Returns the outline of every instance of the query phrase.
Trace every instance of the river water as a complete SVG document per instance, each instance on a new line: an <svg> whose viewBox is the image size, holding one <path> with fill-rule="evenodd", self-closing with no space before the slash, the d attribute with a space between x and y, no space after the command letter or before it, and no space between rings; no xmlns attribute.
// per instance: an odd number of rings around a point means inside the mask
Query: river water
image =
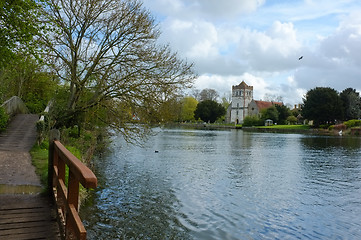
<svg viewBox="0 0 361 240"><path fill-rule="evenodd" d="M141 147L126 144L121 137L114 137L110 152L94 162L99 183L99 187L93 192L91 198L81 207L81 216L88 232L88 239L262 239L361 239L361 138L337 137L325 137L296 134L252 133L239 130L217 131L182 129L156 129L157 135L153 136Z"/></svg>

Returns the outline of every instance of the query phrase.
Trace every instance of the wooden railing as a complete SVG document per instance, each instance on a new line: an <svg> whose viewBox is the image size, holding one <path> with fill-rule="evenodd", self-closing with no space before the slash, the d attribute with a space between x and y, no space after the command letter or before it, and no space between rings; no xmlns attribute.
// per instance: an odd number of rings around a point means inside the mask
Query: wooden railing
<svg viewBox="0 0 361 240"><path fill-rule="evenodd" d="M97 184L97 179L93 172L63 146L57 139L51 142L49 149L49 182L51 187L51 191L57 207L60 220L61 233L65 239L86 239L86 231L84 225L83 225L78 213L79 205L79 184L86 188L96 188ZM68 178L66 181L66 165L68 168Z"/></svg>

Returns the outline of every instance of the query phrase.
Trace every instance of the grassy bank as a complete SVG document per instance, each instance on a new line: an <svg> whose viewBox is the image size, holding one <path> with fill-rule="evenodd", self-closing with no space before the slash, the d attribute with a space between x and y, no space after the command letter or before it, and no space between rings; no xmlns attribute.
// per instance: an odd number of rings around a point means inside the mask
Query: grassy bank
<svg viewBox="0 0 361 240"><path fill-rule="evenodd" d="M40 178L40 179L45 191L47 190L48 168L48 144L45 143L47 142L43 142L43 143L39 145L37 144L36 143L30 151L30 153L32 158L32 162L36 169L36 173Z"/></svg>
<svg viewBox="0 0 361 240"><path fill-rule="evenodd" d="M266 129L279 129L296 130L309 130L310 128L310 126L308 125L274 125L270 126L260 126L255 128Z"/></svg>
<svg viewBox="0 0 361 240"><path fill-rule="evenodd" d="M46 192L48 188L48 152L49 144L47 140L45 140L40 145L36 143L30 151L30 152L32 159L32 163L35 167L36 169L36 173L40 178L41 182L43 186L43 192ZM65 146L71 153L79 159L82 159L82 155L80 150L78 148L71 146ZM85 195L85 190L81 190L81 195ZM68 170L67 168L66 175L66 180L68 175Z"/></svg>

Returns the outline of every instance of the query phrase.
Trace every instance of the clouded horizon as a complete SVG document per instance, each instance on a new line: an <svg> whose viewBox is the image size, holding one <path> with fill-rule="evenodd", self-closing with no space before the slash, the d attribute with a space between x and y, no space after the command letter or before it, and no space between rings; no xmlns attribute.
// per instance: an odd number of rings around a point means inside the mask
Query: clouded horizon
<svg viewBox="0 0 361 240"><path fill-rule="evenodd" d="M223 1L215 0L144 0L144 6L149 9L159 24L161 32L160 42L167 44L182 57L195 64L195 70L199 77L195 82L194 87L201 90L205 88L213 88L221 95L230 94L232 85L238 85L242 80L254 87L254 99L259 100L271 95L282 97L284 103L294 105L302 102L302 98L308 90L317 87L330 87L340 91L351 87L361 92L361 2L357 0L336 0L332 1L320 0L297 0L293 1L283 0L227 0ZM304 57L299 60L300 55Z"/></svg>

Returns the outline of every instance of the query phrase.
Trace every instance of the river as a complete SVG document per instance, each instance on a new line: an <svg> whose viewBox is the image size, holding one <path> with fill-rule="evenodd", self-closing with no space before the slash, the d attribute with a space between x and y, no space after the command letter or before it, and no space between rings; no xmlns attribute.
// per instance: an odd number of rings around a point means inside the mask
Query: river
<svg viewBox="0 0 361 240"><path fill-rule="evenodd" d="M114 137L109 152L96 160L94 164L99 186L81 208L81 216L88 232L88 239L275 239L361 239L361 138L316 136L297 134L253 133L240 130L221 131L182 129L155 129L156 135L151 137L142 147L126 144L121 137Z"/></svg>

